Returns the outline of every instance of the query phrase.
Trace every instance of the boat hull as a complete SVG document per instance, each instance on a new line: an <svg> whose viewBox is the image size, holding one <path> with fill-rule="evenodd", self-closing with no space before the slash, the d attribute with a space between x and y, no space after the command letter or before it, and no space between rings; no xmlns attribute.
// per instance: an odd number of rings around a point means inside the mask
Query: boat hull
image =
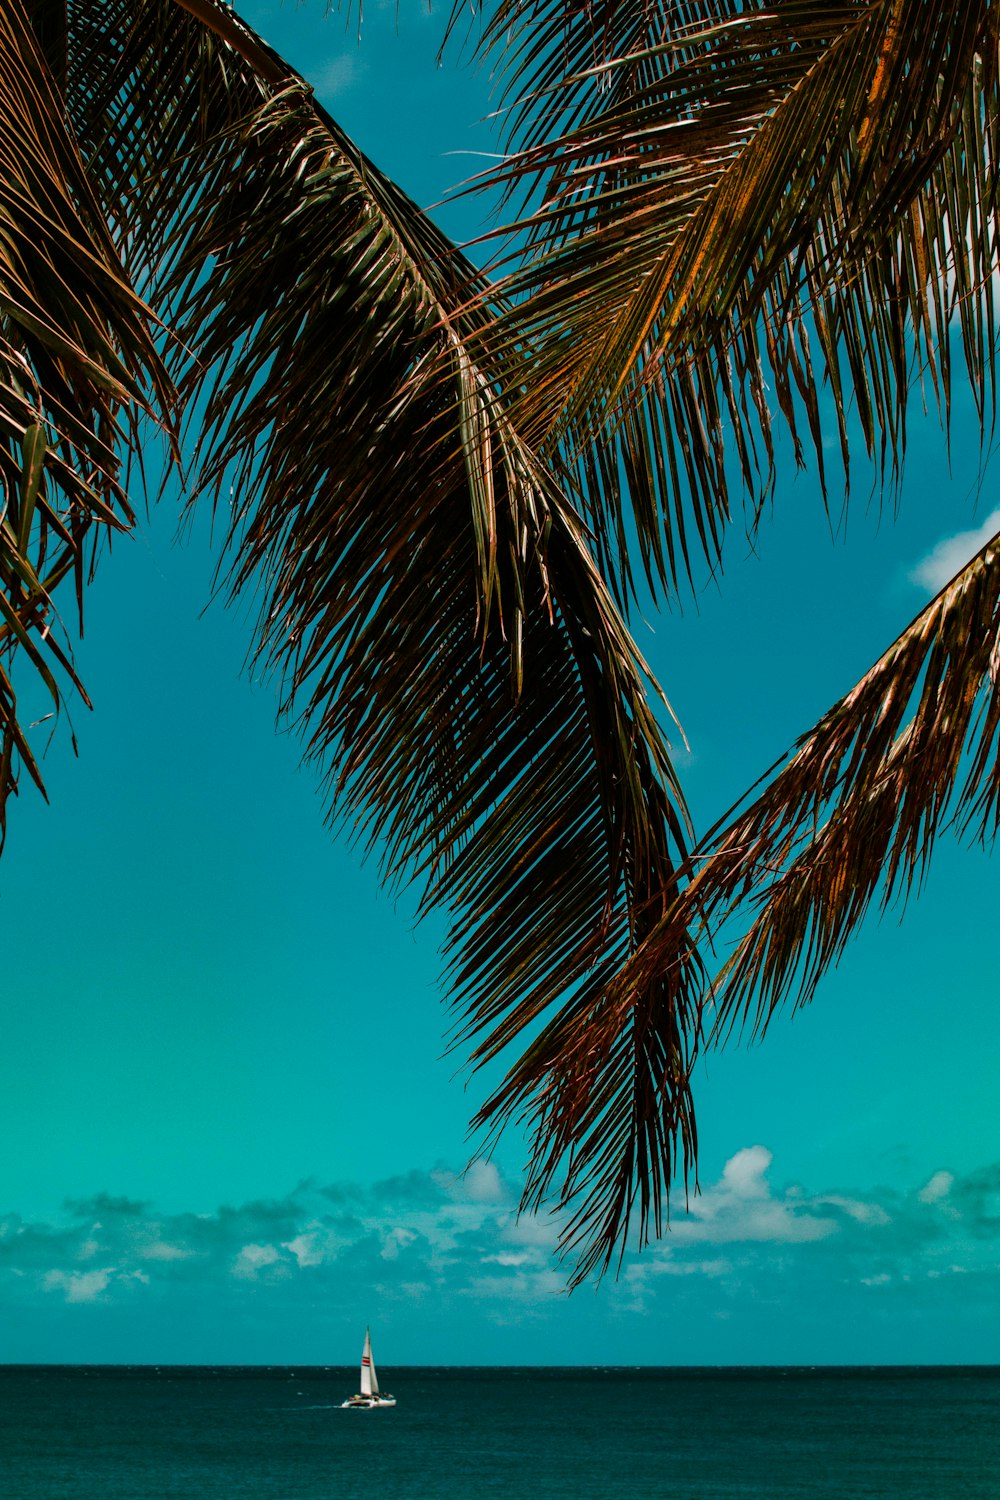
<svg viewBox="0 0 1000 1500"><path fill-rule="evenodd" d="M371 1409L383 1407L395 1407L397 1401L391 1396L378 1396L356 1395L341 1403L342 1409Z"/></svg>

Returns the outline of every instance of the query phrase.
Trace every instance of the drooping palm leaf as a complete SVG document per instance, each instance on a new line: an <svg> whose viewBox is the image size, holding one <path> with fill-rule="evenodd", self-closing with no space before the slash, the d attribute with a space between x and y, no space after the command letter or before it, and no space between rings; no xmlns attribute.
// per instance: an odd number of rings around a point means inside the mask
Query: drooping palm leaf
<svg viewBox="0 0 1000 1500"><path fill-rule="evenodd" d="M716 561L729 514L730 481L736 472L757 500L773 478L772 399L777 402L799 454L807 431L823 474L823 431L832 419L848 466L848 410L853 401L864 447L891 473L904 453L907 395L922 364L947 416L951 379L949 324L953 317L985 421L992 407L995 331L993 297L982 294L997 264L997 0L869 0L819 5L810 0L698 0L575 7L558 0L503 0L491 13L482 45L510 70L511 155L489 180L529 193L528 235L508 284L513 305L502 321L513 347L532 342L534 374L517 421L544 452L555 444L578 463L606 559L628 582L631 509L649 581L676 583L692 566L692 547Z"/></svg>
<svg viewBox="0 0 1000 1500"><path fill-rule="evenodd" d="M806 1003L876 898L882 908L920 882L939 832L948 824L989 843L1000 828L1000 534L989 542L914 620L860 682L821 719L745 809L726 819L708 840L708 855L673 920L690 921L692 911L716 928L735 912L750 911L750 926L723 968L716 985L718 1037L747 1020L761 1034L782 1002ZM677 939L665 923L643 960L655 966L657 944L669 951Z"/></svg>
<svg viewBox="0 0 1000 1500"><path fill-rule="evenodd" d="M390 876L423 878L425 904L443 903L454 913L450 971L464 1035L483 1064L525 1038L529 1048L480 1113L486 1126L519 1116L533 1136L527 1202L555 1195L572 1210L566 1244L582 1245L580 1271L608 1262L636 1204L643 1230L657 1227L676 1156L690 1163L695 1140L689 1088L699 974L696 954L623 1003L609 1003L609 984L674 890L674 865L685 856L684 808L660 728L646 701L645 669L592 562L564 473L542 462L511 421L524 366L492 356L480 278L439 232L343 135L296 76L228 11L207 3L76 4L70 11L69 109L129 270L173 330L168 355L195 422L196 494L208 495L226 522L233 593L259 592L258 653L284 679L287 707L327 780L332 808L378 846Z"/></svg>
<svg viewBox="0 0 1000 1500"><path fill-rule="evenodd" d="M94 542L94 528L105 531L128 523L132 515L119 480L121 429L134 430L135 412L144 405L141 386L146 381L165 411L171 395L148 328L149 318L124 276L67 126L56 82L21 0L11 0L0 13L0 843L4 832L7 798L17 787L20 768L44 791L41 774L18 709L15 663L24 659L39 676L52 710L59 710L66 682L82 691L60 633L51 593L65 576L74 574L80 611L88 541ZM60 54L48 28L42 34Z"/></svg>

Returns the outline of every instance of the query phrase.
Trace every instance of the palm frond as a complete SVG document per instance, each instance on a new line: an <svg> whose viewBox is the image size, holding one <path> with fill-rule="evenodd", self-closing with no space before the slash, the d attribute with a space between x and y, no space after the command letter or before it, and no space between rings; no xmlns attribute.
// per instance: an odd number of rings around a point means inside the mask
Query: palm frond
<svg viewBox="0 0 1000 1500"><path fill-rule="evenodd" d="M527 1203L554 1194L572 1210L566 1244L582 1250L581 1273L609 1262L635 1208L644 1232L657 1225L677 1154L688 1164L695 1146L689 1087L698 956L611 1006L608 988L672 886L687 843L684 806L661 729L647 699L648 674L593 563L567 475L539 458L512 419L525 367L493 357L482 279L423 214L361 155L280 59L259 67L261 42L222 6L111 3L71 11L70 111L129 269L174 332L169 361L196 422L193 497L206 496L225 523L231 592L259 597L257 656L284 680L285 706L325 779L332 811L380 851L389 877L421 879L425 906L443 904L453 913L449 971L463 1038L482 1066L526 1038L528 1050L479 1114L487 1128L520 1118L533 1138ZM587 1014L600 1016L601 1042L569 1055Z"/></svg>
<svg viewBox="0 0 1000 1500"><path fill-rule="evenodd" d="M692 568L692 548L716 562L729 516L731 480L737 474L757 507L773 480L772 400L790 430L797 456L811 443L822 478L825 383L846 468L851 457L846 414L853 401L865 448L885 478L894 473L905 449L907 400L916 375L924 370L948 419L953 318L984 423L992 412L995 330L991 278L998 259L995 225L1000 104L996 0L865 0L825 5L789 0L766 6L716 0L576 8L556 0L512 1L494 10L482 45L508 61L513 81L511 155L487 181L528 194L529 215L518 227L500 332L513 347L533 346L534 375L516 419L543 453L557 446L580 470L605 560L629 585L629 508L633 506L642 562L651 581L676 585Z"/></svg>
<svg viewBox="0 0 1000 1500"><path fill-rule="evenodd" d="M654 966L675 948L679 931L698 922L724 935L731 920L750 922L715 983L716 1040L745 1023L760 1035L782 1003L806 1004L871 905L905 898L924 875L936 839L946 825L990 843L1000 827L1000 534L992 539L914 620L860 682L801 739L786 762L762 780L761 789L746 808L727 817L705 842L707 855L669 921L665 919L640 963Z"/></svg>
<svg viewBox="0 0 1000 1500"><path fill-rule="evenodd" d="M86 700L61 633L52 593L66 576L73 575L81 615L88 546L98 534L129 524L132 515L120 481L122 431L132 430L149 388L165 411L170 405L170 388L149 332L149 315L124 276L67 126L58 86L20 0L14 0L0 13L0 842L5 829L6 805L23 769L44 794L41 772L19 714L16 662L23 659L38 676L53 711L59 710L67 684ZM45 7L48 47L57 59L61 54L56 19Z"/></svg>

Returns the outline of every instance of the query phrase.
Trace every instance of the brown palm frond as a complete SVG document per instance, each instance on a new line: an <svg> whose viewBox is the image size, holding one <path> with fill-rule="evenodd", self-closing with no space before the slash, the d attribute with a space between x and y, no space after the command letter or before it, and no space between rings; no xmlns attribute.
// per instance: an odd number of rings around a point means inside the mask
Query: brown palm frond
<svg viewBox="0 0 1000 1500"><path fill-rule="evenodd" d="M674 868L686 857L686 813L662 732L647 700L647 672L593 563L567 475L539 458L512 419L526 371L522 360L493 356L482 280L430 221L353 146L301 82L227 11L217 27L201 23L212 4L109 3L72 10L68 105L130 272L174 332L169 361L196 422L194 495L208 496L226 525L232 594L259 597L257 655L284 679L286 707L325 779L332 811L378 848L389 876L423 880L424 902L452 912L449 969L462 1035L482 1065L527 1039L527 1052L479 1116L489 1126L519 1117L531 1133L534 1162L526 1202L555 1193L578 1212L567 1242L582 1250L584 1269L608 1263L635 1207L643 1230L656 1229L677 1153L686 1165L695 1150L689 1084L699 977L697 956L611 1007L605 994L659 907L674 900ZM599 1016L602 1040L571 1060L550 1039L578 1035L588 1014Z"/></svg>
<svg viewBox="0 0 1000 1500"><path fill-rule="evenodd" d="M23 659L37 675L52 712L60 709L66 685L85 695L75 673L52 597L63 578L74 576L81 617L88 548L99 534L130 524L131 511L121 484L121 436L134 431L137 412L146 408L148 389L162 411L170 411L170 388L151 336L149 315L125 277L66 123L59 85L45 58L63 56L56 8L42 7L44 51L21 0L11 0L0 13L0 843L4 835L7 797L16 790L21 769L45 793L41 773L19 713L16 664Z"/></svg>
<svg viewBox="0 0 1000 1500"><path fill-rule="evenodd" d="M725 936L731 922L750 922L714 984L716 1040L745 1023L760 1035L782 1003L806 1004L871 906L905 898L924 873L936 839L946 825L991 843L1000 825L1000 534L989 542L914 620L860 682L801 739L785 763L768 774L750 805L726 817L706 840L707 854L681 900L634 962L634 980L668 962L687 929L700 923Z"/></svg>
<svg viewBox="0 0 1000 1500"><path fill-rule="evenodd" d="M996 233L999 5L993 0L870 0L821 5L801 0L747 6L734 0L678 0L580 8L556 0L512 1L495 9L483 41L508 63L519 95L511 106L512 154L488 181L527 191L530 211L505 288L510 300L499 330L514 348L531 343L534 369L517 422L543 452L557 445L578 468L606 561L629 583L631 508L644 568L652 581L675 583L691 569L693 548L716 561L730 512L730 483L737 473L757 504L773 479L772 401L790 429L797 456L810 442L823 476L824 403L829 399L845 468L851 459L846 412L854 402L863 445L885 476L894 473L905 449L907 403L916 375L923 368L948 420L953 318L984 423L992 411L996 327L990 281L998 259Z"/></svg>

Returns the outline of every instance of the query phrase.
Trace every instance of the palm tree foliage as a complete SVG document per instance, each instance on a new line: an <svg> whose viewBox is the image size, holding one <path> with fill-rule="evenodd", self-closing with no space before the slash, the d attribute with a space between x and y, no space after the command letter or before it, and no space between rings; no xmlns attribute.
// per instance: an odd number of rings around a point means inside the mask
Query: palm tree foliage
<svg viewBox="0 0 1000 1500"><path fill-rule="evenodd" d="M87 545L95 527L127 526L133 518L120 478L124 438L134 433L135 415L152 401L164 412L172 405L169 381L157 355L147 313L128 282L64 116L57 85L24 9L4 6L0 12L0 539L0 835L4 832L7 795L21 766L40 788L42 776L18 718L15 687L4 664L20 649L30 660L56 708L61 697L56 675L62 669L79 688L70 659L54 634L53 588L68 574L74 575L81 608Z"/></svg>
<svg viewBox="0 0 1000 1500"><path fill-rule="evenodd" d="M474 1064L522 1050L476 1117L486 1137L513 1117L530 1135L525 1206L558 1203L579 1276L608 1265L636 1212L641 1236L660 1229L671 1179L692 1169L697 1148L689 1079L710 999L722 1033L748 1014L762 1027L782 999L806 1000L881 886L883 900L912 883L952 807L982 837L997 828L998 545L987 547L735 812L694 849L648 673L622 619L643 586L670 594L721 551L739 489L755 525L776 473L775 419L823 469L823 431L832 421L848 473L854 406L863 445L889 480L904 458L907 402L918 373L948 419L955 355L960 353L986 425L993 415L999 4L981 0L866 0L828 5L698 0L590 5L502 0L485 14L478 44L506 70L508 153L491 182L512 206L512 237L499 241L489 275L477 269L345 136L300 78L219 0L5 0L1 22L0 467L6 501L1 540L0 810L23 772L42 784L17 707L14 658L27 658L58 709L66 683L79 687L51 593L72 572L80 601L95 537L132 523L124 467L152 420L183 463L189 501L213 505L226 530L229 588L258 599L256 653L274 671L337 814L379 850L388 876L422 881L423 902L451 912L448 978ZM714 981L703 954L746 909L747 933Z"/></svg>
<svg viewBox="0 0 1000 1500"><path fill-rule="evenodd" d="M510 0L497 6L481 41L488 54L503 54L509 81L510 156L491 180L523 198L522 245L500 257L511 302L499 325L513 347L532 341L533 374L520 419L547 452L560 445L579 464L608 567L629 577L628 530L633 525L651 581L675 585L690 569L690 537L716 561L730 513L731 474L758 498L774 480L770 390L799 455L810 440L823 477L822 386L845 466L849 464L847 413L853 403L864 445L883 467L897 465L904 450L906 401L915 369L923 365L946 409L950 393L952 321L976 392L992 389L994 318L993 299L980 295L995 266L994 198L997 178L997 8L989 4L785 1L766 6L731 0L581 7Z"/></svg>
<svg viewBox="0 0 1000 1500"><path fill-rule="evenodd" d="M79 5L69 10L65 110L126 274L162 320L161 369L192 415L183 433L192 495L221 507L229 533L232 590L259 590L258 652L278 673L337 809L379 843L388 873L423 876L426 902L446 902L454 913L452 985L485 1060L526 1026L533 1037L494 1108L534 1110L538 1153L531 1191L545 1194L571 1134L583 1138L611 1101L637 1087L661 1103L620 1135L655 1213L675 1137L688 1157L694 1150L687 1080L698 972L695 957L634 1001L624 1050L620 1027L606 1023L607 1056L581 1070L577 1037L607 1010L606 983L676 891L674 869L687 853L683 805L659 726L646 698L645 669L595 566L560 466L543 463L509 420L516 365L500 367L483 336L490 314L469 301L480 285L472 267L339 131L297 77L225 11L206 25L169 0L137 7L130 4ZM599 1213L624 1219L620 1182L597 1182ZM590 1182L585 1160L574 1182Z"/></svg>
<svg viewBox="0 0 1000 1500"><path fill-rule="evenodd" d="M714 564L730 517L729 474L736 472L750 498L752 524L775 471L769 387L801 462L807 434L822 478L824 425L835 424L845 473L850 473L848 412L883 477L895 478L905 454L907 404L916 383L933 393L948 425L955 355L964 364L984 430L995 418L997 207L1000 160L997 5L881 3L705 3L587 8L510 2L493 11L481 45L509 54L511 154L493 180L523 201L521 245L499 255L508 302L498 326L514 345L533 340L535 377L518 414L543 451L573 455L583 475L608 573L631 588L628 527L632 526L650 585L675 588L690 566L689 535ZM992 543L924 610L873 668L701 843L683 898L629 962L625 986L666 966L695 925L708 937L742 916L750 925L711 987L717 1037L746 1016L761 1030L782 999L805 1003L880 889L883 905L921 875L939 828L952 819L984 840L996 835L997 551Z"/></svg>

